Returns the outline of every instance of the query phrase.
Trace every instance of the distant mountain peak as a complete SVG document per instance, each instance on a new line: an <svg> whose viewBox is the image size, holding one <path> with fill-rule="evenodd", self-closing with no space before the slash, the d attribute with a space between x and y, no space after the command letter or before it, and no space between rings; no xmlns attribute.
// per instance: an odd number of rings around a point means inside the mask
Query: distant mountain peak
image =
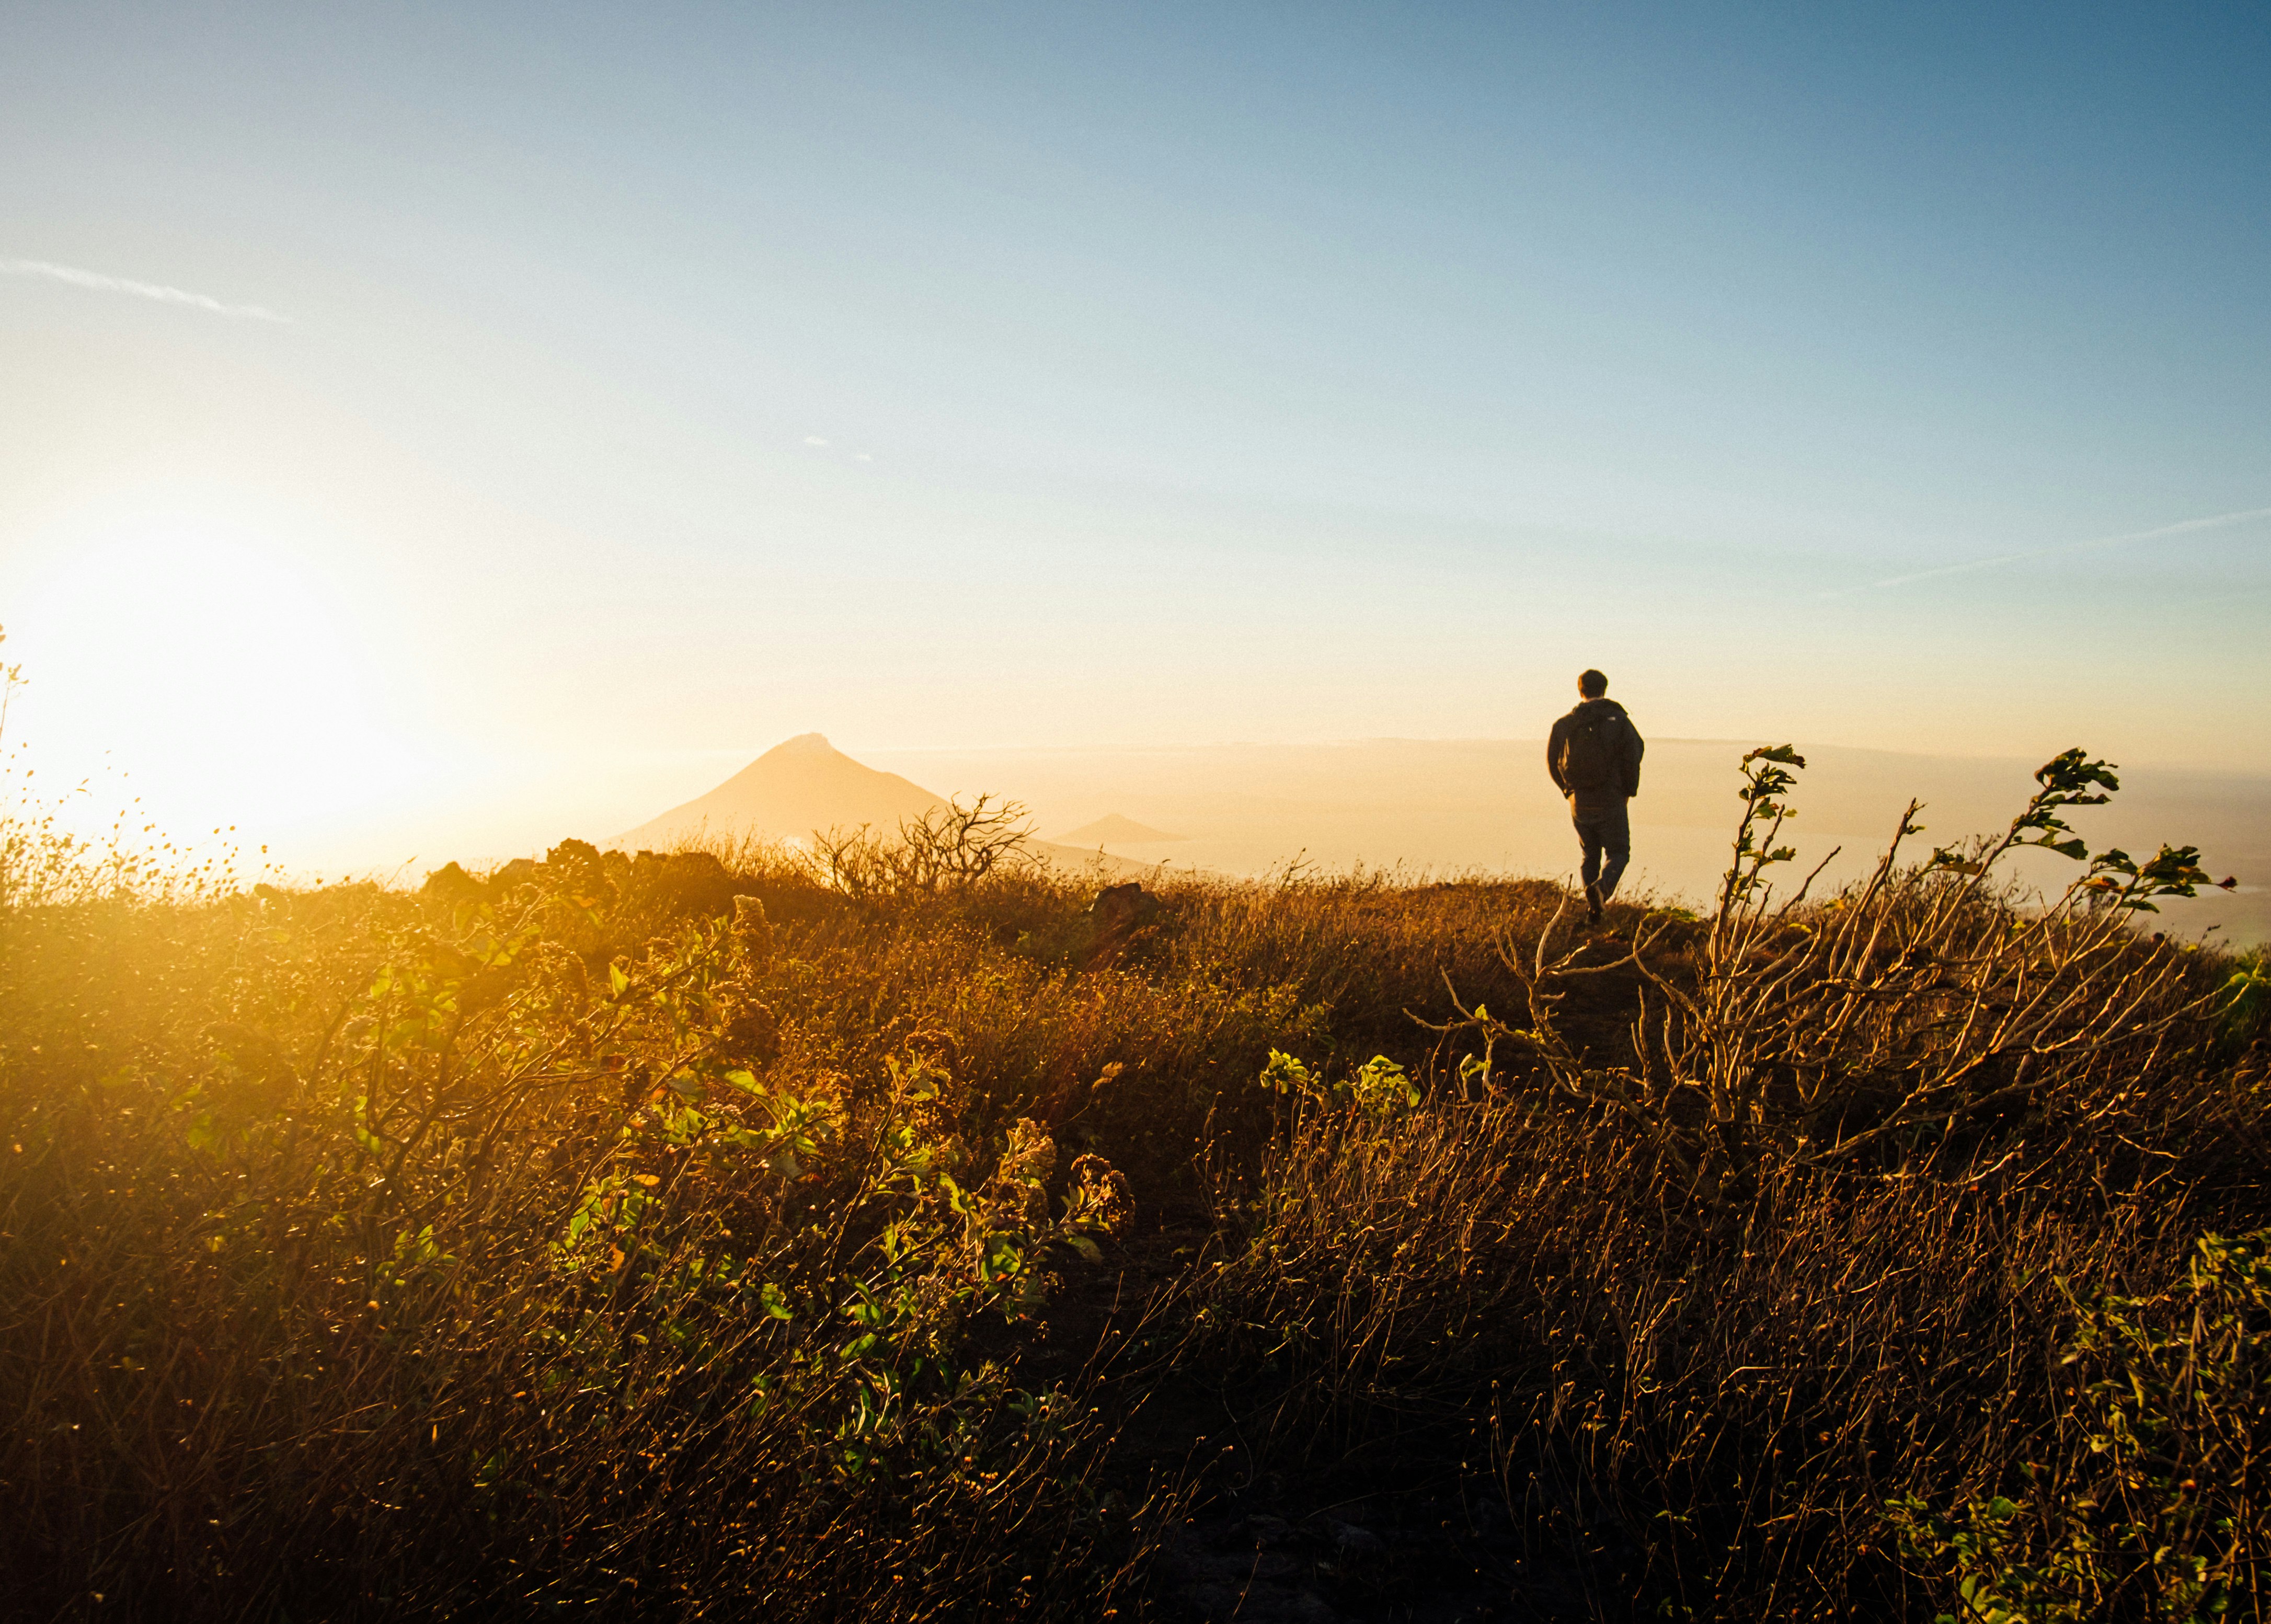
<svg viewBox="0 0 2271 1624"><path fill-rule="evenodd" d="M818 831L867 826L888 831L941 804L942 797L896 774L875 771L838 751L824 735L815 732L793 737L771 748L714 789L615 838L615 846L663 848L689 835L753 835L799 840Z"/></svg>
<svg viewBox="0 0 2271 1624"><path fill-rule="evenodd" d="M1139 845L1183 841L1189 837L1156 830L1115 812L1059 837L1059 844L1083 847L1104 846L1113 845Z"/></svg>

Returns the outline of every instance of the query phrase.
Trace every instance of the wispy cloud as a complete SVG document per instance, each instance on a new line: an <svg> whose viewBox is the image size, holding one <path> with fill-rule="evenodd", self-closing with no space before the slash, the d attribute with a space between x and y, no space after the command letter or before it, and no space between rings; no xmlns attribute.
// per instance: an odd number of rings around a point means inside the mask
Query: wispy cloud
<svg viewBox="0 0 2271 1624"><path fill-rule="evenodd" d="M830 443L828 439L816 436L808 436L804 437L803 443L806 446L819 448L827 447Z"/></svg>
<svg viewBox="0 0 2271 1624"><path fill-rule="evenodd" d="M115 293L193 309L229 317L289 324L294 318L257 305L235 304L187 290L37 260L10 258L0 260L0 274L43 279L96 291Z"/></svg>
<svg viewBox="0 0 2271 1624"><path fill-rule="evenodd" d="M1836 598L1893 587L1939 577L1973 572L2050 557L2200 531L2223 528L2271 518L2271 506L2186 520L2144 530L2058 544L1901 574L1819 594L1824 598Z"/></svg>

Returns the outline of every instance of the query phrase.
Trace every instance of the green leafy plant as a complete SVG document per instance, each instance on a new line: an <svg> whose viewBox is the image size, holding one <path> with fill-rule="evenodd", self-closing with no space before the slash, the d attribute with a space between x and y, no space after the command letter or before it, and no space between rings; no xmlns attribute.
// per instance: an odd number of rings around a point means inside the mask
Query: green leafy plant
<svg viewBox="0 0 2271 1624"><path fill-rule="evenodd" d="M2238 1590L2252 1595L2265 1550L2263 1450L2271 1440L2271 1231L2234 1239L2202 1235L2180 1280L2166 1292L2140 1300L2104 1291L2079 1298L2061 1282L2077 1320L2058 1369L2073 1401L2059 1433L2064 1454L2054 1470L2027 1463L2023 1494L1969 1501L1955 1516L1936 1516L1914 1494L1892 1501L1888 1513L1909 1557L1928 1570L1954 1573L1962 1617L1999 1624L2049 1624L2126 1616L2198 1624L2224 1615Z"/></svg>
<svg viewBox="0 0 2271 1624"><path fill-rule="evenodd" d="M2228 1042L2243 1043L2262 1031L2271 1012L2271 965L2260 948L2237 958L2221 988L2223 1002L2220 1014L2223 1029Z"/></svg>
<svg viewBox="0 0 2271 1624"><path fill-rule="evenodd" d="M1418 1106L1421 1098L1418 1089L1399 1062L1378 1054L1344 1079L1328 1084L1298 1058L1273 1049L1258 1078L1259 1085L1278 1096L1304 1099L1314 1104L1344 1107L1375 1121L1394 1120Z"/></svg>

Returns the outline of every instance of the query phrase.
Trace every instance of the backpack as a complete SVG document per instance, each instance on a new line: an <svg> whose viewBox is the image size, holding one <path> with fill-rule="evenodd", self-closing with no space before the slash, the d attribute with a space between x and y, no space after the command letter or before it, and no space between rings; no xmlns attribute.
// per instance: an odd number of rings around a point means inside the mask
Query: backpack
<svg viewBox="0 0 2271 1624"><path fill-rule="evenodd" d="M1560 764L1564 779L1572 793L1621 795L1625 793L1626 761L1629 750L1624 718L1619 711L1605 708L1588 717L1573 722L1565 738Z"/></svg>

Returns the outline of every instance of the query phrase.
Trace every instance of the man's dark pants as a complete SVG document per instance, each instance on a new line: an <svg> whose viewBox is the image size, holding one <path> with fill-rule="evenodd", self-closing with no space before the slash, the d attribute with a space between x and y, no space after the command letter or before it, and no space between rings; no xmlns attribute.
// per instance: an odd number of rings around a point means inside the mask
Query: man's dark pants
<svg viewBox="0 0 2271 1624"><path fill-rule="evenodd" d="M1573 822L1584 852L1581 874L1589 899L1596 907L1609 901L1629 860L1630 843L1627 803L1620 798L1612 806L1572 805Z"/></svg>

